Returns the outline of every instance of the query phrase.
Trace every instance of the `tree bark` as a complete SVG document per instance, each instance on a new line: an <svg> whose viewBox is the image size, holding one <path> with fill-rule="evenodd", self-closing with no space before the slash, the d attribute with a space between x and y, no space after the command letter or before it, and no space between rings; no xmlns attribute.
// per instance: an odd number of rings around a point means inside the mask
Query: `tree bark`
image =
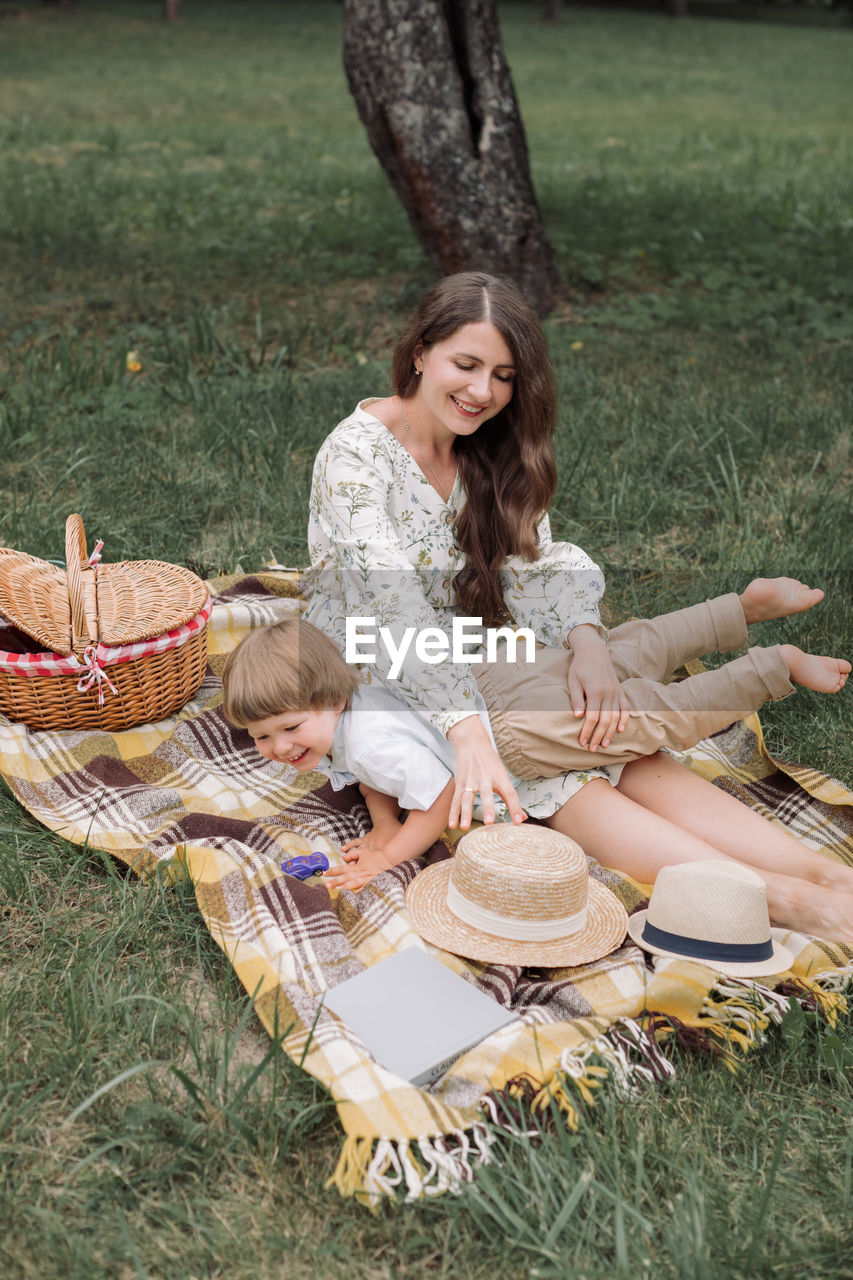
<svg viewBox="0 0 853 1280"><path fill-rule="evenodd" d="M164 18L168 21L176 20L180 15L180 0L164 0Z"/></svg>
<svg viewBox="0 0 853 1280"><path fill-rule="evenodd" d="M443 272L478 269L514 278L541 315L551 310L558 286L556 265L533 191L525 136L511 77L501 46L495 0L345 0L344 63L350 87L371 144L431 261Z"/></svg>

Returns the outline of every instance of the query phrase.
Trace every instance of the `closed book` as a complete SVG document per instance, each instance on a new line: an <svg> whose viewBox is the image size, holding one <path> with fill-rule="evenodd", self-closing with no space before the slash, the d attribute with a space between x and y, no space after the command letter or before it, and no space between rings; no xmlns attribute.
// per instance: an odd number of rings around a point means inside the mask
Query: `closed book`
<svg viewBox="0 0 853 1280"><path fill-rule="evenodd" d="M376 1061L392 1073L420 1086L431 1083L447 1070L458 1057L497 1030L517 1020L516 1016L418 946L410 946L330 989L325 996L325 1007L338 1015L363 1042Z"/></svg>

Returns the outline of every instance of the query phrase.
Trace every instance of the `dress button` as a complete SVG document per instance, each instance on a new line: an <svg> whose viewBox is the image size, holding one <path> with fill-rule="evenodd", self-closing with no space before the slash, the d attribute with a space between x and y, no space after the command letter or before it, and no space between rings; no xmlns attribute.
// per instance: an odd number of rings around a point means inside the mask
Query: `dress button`
<svg viewBox="0 0 853 1280"><path fill-rule="evenodd" d="M568 639L565 639L562 643L562 647L567 650L571 650L571 645Z"/></svg>
<svg viewBox="0 0 853 1280"><path fill-rule="evenodd" d="M445 523L449 525L453 523L453 514L451 511L447 511L444 517Z"/></svg>
<svg viewBox="0 0 853 1280"><path fill-rule="evenodd" d="M454 546L449 548L449 555L452 557L456 557L459 553L458 549Z"/></svg>

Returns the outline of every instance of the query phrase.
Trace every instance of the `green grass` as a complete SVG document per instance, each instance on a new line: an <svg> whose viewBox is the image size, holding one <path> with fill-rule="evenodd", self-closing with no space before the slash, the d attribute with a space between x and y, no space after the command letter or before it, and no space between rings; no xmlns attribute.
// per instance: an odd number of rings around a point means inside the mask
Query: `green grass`
<svg viewBox="0 0 853 1280"><path fill-rule="evenodd" d="M4 1060L0 1134L0 1263L9 1278L152 1276L181 1280L188 1276L381 1278L446 1276L449 1280L576 1275L600 1278L641 1274L648 1265L667 1278L805 1274L836 1280L846 1251L853 1198L849 1023L836 1038L808 1015L733 1076L713 1062L681 1055L677 1080L668 1088L628 1101L606 1094L573 1135L558 1116L541 1125L542 1139L502 1138L497 1160L464 1197L370 1213L322 1189L341 1140L333 1109L320 1088L273 1052L232 972L200 924L189 889L127 879L103 857L64 845L3 804L4 964L0 976L0 1015Z"/></svg>
<svg viewBox="0 0 853 1280"><path fill-rule="evenodd" d="M369 1213L325 1190L341 1134L325 1094L273 1050L184 888L126 878L108 859L40 831L4 791L0 796L0 1083L0 1270L12 1280L109 1277L437 1277L798 1276L837 1278L848 1264L853 1168L849 1017L834 1037L807 1015L735 1075L685 1055L673 1087L638 1100L603 1099L575 1138L557 1123L538 1141L502 1139L501 1158L465 1197ZM77 509L110 558L160 556L210 571L306 560L304 522L312 456L326 432L361 396L387 388L389 348L402 316L433 276L364 138L341 69L339 4L185 3L182 21L166 27L157 4L89 2L72 15L23 2L21 17L0 19L0 543L60 560L64 514ZM547 327L562 393L555 531L582 544L606 567L613 618L687 602L769 571L801 573L826 587L829 599L811 616L761 631L826 652L853 653L850 432L853 421L853 129L848 118L851 30L705 21L674 23L653 14L568 6L558 29L541 27L535 6L501 6L503 31L525 118L537 189L566 290ZM834 701L800 693L764 716L772 747L853 781L848 695ZM127 352L138 351L141 372L127 372Z"/></svg>

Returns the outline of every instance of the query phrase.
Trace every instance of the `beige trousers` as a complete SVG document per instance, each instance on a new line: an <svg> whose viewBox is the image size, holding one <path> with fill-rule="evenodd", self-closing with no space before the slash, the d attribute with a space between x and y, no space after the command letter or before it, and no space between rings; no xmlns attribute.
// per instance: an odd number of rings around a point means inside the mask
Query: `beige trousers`
<svg viewBox="0 0 853 1280"><path fill-rule="evenodd" d="M486 703L497 748L505 766L517 777L528 779L553 777L562 772L599 765L626 763L664 747L683 749L756 710L768 700L783 698L794 691L780 646L751 648L747 654L722 666L667 685L660 682L682 664L712 651L727 652L747 644L747 628L738 595L731 594L651 619L635 620L616 627L609 633L607 648L631 710L626 731L613 734L610 745L593 753L578 744L583 721L572 710L567 681L572 658L570 650L537 645L533 663L525 660L525 645L519 645L516 661L508 662L505 648L494 663L472 668Z"/></svg>

